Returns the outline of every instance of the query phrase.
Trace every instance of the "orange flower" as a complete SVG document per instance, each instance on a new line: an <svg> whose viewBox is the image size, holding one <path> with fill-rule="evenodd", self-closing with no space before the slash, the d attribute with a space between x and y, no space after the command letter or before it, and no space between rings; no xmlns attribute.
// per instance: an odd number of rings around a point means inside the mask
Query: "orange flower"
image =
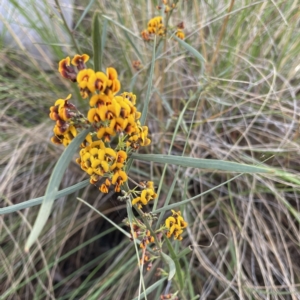
<svg viewBox="0 0 300 300"><path fill-rule="evenodd" d="M179 29L178 29L175 34L178 38L183 40L185 37L185 35L183 31Z"/></svg>
<svg viewBox="0 0 300 300"><path fill-rule="evenodd" d="M59 63L59 65L58 70L61 75L61 76L74 82L76 82L76 73L73 67L71 66L70 65L70 57L66 57L68 58L62 59Z"/></svg>
<svg viewBox="0 0 300 300"><path fill-rule="evenodd" d="M76 66L78 70L82 70L86 68L85 65L85 63L89 60L89 56L86 54L80 55L76 54L72 60L72 62L71 60L72 65Z"/></svg>

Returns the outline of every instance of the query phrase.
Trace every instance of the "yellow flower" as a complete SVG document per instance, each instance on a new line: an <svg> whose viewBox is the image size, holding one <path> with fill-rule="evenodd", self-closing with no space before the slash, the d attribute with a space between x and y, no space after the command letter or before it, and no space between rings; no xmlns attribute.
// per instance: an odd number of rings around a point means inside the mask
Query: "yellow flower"
<svg viewBox="0 0 300 300"><path fill-rule="evenodd" d="M127 92L124 92L120 95L127 99L133 104L131 105L136 105L136 95L130 92L131 93Z"/></svg>
<svg viewBox="0 0 300 300"><path fill-rule="evenodd" d="M72 104L67 101L71 98L71 94L70 94L64 99L59 99L55 102L55 106L57 107L59 118L64 121L66 121L70 119L76 115L75 113L70 110L72 110L76 107Z"/></svg>
<svg viewBox="0 0 300 300"><path fill-rule="evenodd" d="M107 84L107 90L104 92L110 96L112 96L114 95L120 90L121 86L120 81L117 79L118 77L117 71L113 68L112 69L111 67L106 69L106 74L108 79Z"/></svg>
<svg viewBox="0 0 300 300"><path fill-rule="evenodd" d="M148 32L149 34L153 34L164 35L165 31L165 27L163 26L162 17L160 16L153 18L148 22Z"/></svg>
<svg viewBox="0 0 300 300"><path fill-rule="evenodd" d="M120 187L123 183L127 181L128 178L126 173L122 170L117 170L112 177L112 179L111 181L114 186L115 184L115 190L116 192L120 192Z"/></svg>
<svg viewBox="0 0 300 300"><path fill-rule="evenodd" d="M99 180L99 179L102 177L97 174L92 174L90 178L90 183L92 184L96 184Z"/></svg>
<svg viewBox="0 0 300 300"><path fill-rule="evenodd" d="M119 117L121 111L121 107L113 98L112 104L106 106L102 106L100 110L99 108L100 113L100 117L102 121L109 120L111 120L117 117Z"/></svg>
<svg viewBox="0 0 300 300"><path fill-rule="evenodd" d="M146 187L151 189L154 190L154 185L153 181L149 181L146 183Z"/></svg>
<svg viewBox="0 0 300 300"><path fill-rule="evenodd" d="M127 158L127 153L125 151L121 150L120 149L117 153L117 163L121 164L123 165Z"/></svg>
<svg viewBox="0 0 300 300"><path fill-rule="evenodd" d="M176 222L176 219L173 217L168 217L165 221L165 225L167 228L171 228L173 224L177 223Z"/></svg>
<svg viewBox="0 0 300 300"><path fill-rule="evenodd" d="M116 152L111 148L106 148L105 151L105 157L104 157L106 161L110 162L114 160L114 158L115 160L117 155Z"/></svg>
<svg viewBox="0 0 300 300"><path fill-rule="evenodd" d="M102 94L95 94L97 95L93 95L90 100L89 105L92 107L96 106L96 107L100 108L102 106L111 104L112 100L106 95Z"/></svg>
<svg viewBox="0 0 300 300"><path fill-rule="evenodd" d="M98 108L92 108L88 110L87 118L90 123L92 123L96 122L96 123L101 121L100 114L99 116L100 112Z"/></svg>
<svg viewBox="0 0 300 300"><path fill-rule="evenodd" d="M121 112L120 114L122 118L126 118L130 115L131 109L129 105L122 99L124 98L120 96L116 96L115 98L117 102L118 102L121 107Z"/></svg>
<svg viewBox="0 0 300 300"><path fill-rule="evenodd" d="M108 81L108 79L106 75L102 72L95 72L97 73L93 73L89 78L87 86L90 92L94 93L96 90L102 92L104 92L106 88Z"/></svg>
<svg viewBox="0 0 300 300"><path fill-rule="evenodd" d="M169 239L172 236L175 238L173 239L182 240L182 238L181 234L183 233L183 229L187 227L188 224L184 220L182 216L180 211L176 212L177 211L172 210L172 216L168 217L165 221L165 227L169 229L169 230L166 235Z"/></svg>
<svg viewBox="0 0 300 300"><path fill-rule="evenodd" d="M158 27L161 23L162 25L162 17L160 16L156 16L158 17L155 17L151 19L150 20L148 23L148 27Z"/></svg>
<svg viewBox="0 0 300 300"><path fill-rule="evenodd" d="M175 34L178 38L183 40L185 37L185 35L183 31L179 29L178 29Z"/></svg>
<svg viewBox="0 0 300 300"><path fill-rule="evenodd" d="M141 194L141 200L143 204L146 200L146 204L147 203L151 200L155 199L157 196L157 194L151 189L144 189Z"/></svg>
<svg viewBox="0 0 300 300"><path fill-rule="evenodd" d="M93 142L92 137L92 136L89 132L85 139L86 142L90 144Z"/></svg>
<svg viewBox="0 0 300 300"><path fill-rule="evenodd" d="M88 83L90 79L90 78L95 76L95 74L94 70L90 69L84 69L80 71L79 72L77 75L77 81L80 88L83 89L88 87ZM90 89L89 90L92 92Z"/></svg>
<svg viewBox="0 0 300 300"><path fill-rule="evenodd" d="M108 193L108 188L106 184L102 184L99 189L102 193Z"/></svg>
<svg viewBox="0 0 300 300"><path fill-rule="evenodd" d="M119 118L115 118L111 120L110 127L114 129L114 131L119 132L119 133L125 130L126 127L128 123L128 119L124 119L121 117L117 117Z"/></svg>
<svg viewBox="0 0 300 300"><path fill-rule="evenodd" d="M102 176L109 170L109 166L107 162L99 159L95 159L92 163L92 165L91 166L95 174Z"/></svg>
<svg viewBox="0 0 300 300"><path fill-rule="evenodd" d="M111 127L104 126L100 127L97 131L97 135L98 139L102 139L106 142L110 142L111 136L115 136L116 133L115 132Z"/></svg>
<svg viewBox="0 0 300 300"><path fill-rule="evenodd" d="M111 181L107 178L106 177L105 183L102 184L99 189L102 193L108 193L110 185L111 185Z"/></svg>

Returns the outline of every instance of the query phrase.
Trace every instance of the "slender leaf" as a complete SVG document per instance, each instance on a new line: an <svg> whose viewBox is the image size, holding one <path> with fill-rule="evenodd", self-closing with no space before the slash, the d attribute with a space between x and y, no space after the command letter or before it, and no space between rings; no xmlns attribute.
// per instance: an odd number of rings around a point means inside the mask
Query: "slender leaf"
<svg viewBox="0 0 300 300"><path fill-rule="evenodd" d="M99 13L97 12L95 12L93 17L92 28L92 33L93 49L94 69L97 73L97 71L101 71L102 64L101 41L101 31L99 17Z"/></svg>
<svg viewBox="0 0 300 300"><path fill-rule="evenodd" d="M173 260L173 259L163 252L161 252L161 254L163 258L169 266L169 270L168 281L172 280L172 279L176 273L176 269L175 264Z"/></svg>
<svg viewBox="0 0 300 300"><path fill-rule="evenodd" d="M102 25L101 42L101 57L100 55L101 66L102 68L103 55L106 43L107 33L107 28L108 20L106 19L105 18Z"/></svg>
<svg viewBox="0 0 300 300"><path fill-rule="evenodd" d="M206 62L204 58L197 50L187 43L175 36L173 37L187 50L199 60L201 64L205 62Z"/></svg>
<svg viewBox="0 0 300 300"><path fill-rule="evenodd" d="M140 294L139 296L134 298L133 300L144 299L145 295L147 295L158 288L166 279L167 278L163 278L161 279L153 284L153 285L147 288L145 293Z"/></svg>
<svg viewBox="0 0 300 300"><path fill-rule="evenodd" d="M110 219L103 214L98 210L88 203L82 199L80 198L76 198L80 201L86 205L97 213L107 221L110 223L117 229L129 238L131 237L131 235Z"/></svg>
<svg viewBox="0 0 300 300"><path fill-rule="evenodd" d="M165 238L166 243L171 256L175 264L176 271L176 275L179 283L180 288L183 289L184 283L181 270L181 267L179 263L178 256L176 256L176 254L169 239L167 238Z"/></svg>
<svg viewBox="0 0 300 300"><path fill-rule="evenodd" d="M132 48L135 52L136 54L139 58L142 63L143 64L144 64L144 60L143 57L140 52L137 46L139 44L134 42L133 42L129 36L127 32L128 31L124 31L124 35L126 39L130 44ZM122 15L118 12L117 11L118 19L121 24L124 23L124 19L122 19ZM107 19L104 20L107 21Z"/></svg>
<svg viewBox="0 0 300 300"><path fill-rule="evenodd" d="M127 28L123 25L119 23L111 18L105 15L102 15L102 17L110 21L125 31L131 34L132 35L136 38L140 39L141 41L141 37L136 35L136 34Z"/></svg>
<svg viewBox="0 0 300 300"><path fill-rule="evenodd" d="M133 153L130 158L146 161L179 165L183 167L189 167L206 169L215 170L220 170L233 172L248 173L274 173L275 171L270 168L259 167L250 165L233 162L224 161L220 160L195 158L179 156L168 155L150 154L143 154Z"/></svg>
<svg viewBox="0 0 300 300"><path fill-rule="evenodd" d="M178 180L178 177L180 169L179 167L173 179L173 181L169 189L168 188L168 193L164 202L164 205L168 205L172 197L175 186ZM164 212L162 212L159 217L157 221L156 229L158 229L161 223L162 223L162 219L164 215ZM154 210L156 209L156 205L153 209Z"/></svg>
<svg viewBox="0 0 300 300"><path fill-rule="evenodd" d="M170 204L156 210L152 211L153 214L172 209L184 204L186 204L208 193L209 193L214 190L217 189L222 186L225 185L231 181L232 181L244 174L240 174L224 182L202 193L188 199L183 200L176 203Z"/></svg>
<svg viewBox="0 0 300 300"><path fill-rule="evenodd" d="M89 131L89 129L87 129L82 132L72 141L68 147L66 147L63 153L57 162L51 175L46 191L43 201L36 220L29 236L25 245L25 252L28 252L30 248L37 239L42 230L46 223L51 212L51 209L54 201L57 197L58 191L59 186L63 177L64 173L72 159L74 153L78 151L79 146L85 138Z"/></svg>
<svg viewBox="0 0 300 300"><path fill-rule="evenodd" d="M0 208L0 215L11 213L17 211L24 209L41 204L43 202L44 196L25 201L24 202L9 206L4 208ZM72 186L65 189L59 191L56 195L54 200L56 200L60 198L73 193L89 185L89 181L88 179L86 180L78 183Z"/></svg>
<svg viewBox="0 0 300 300"><path fill-rule="evenodd" d="M91 7L95 1L96 0L91 0L87 6L86 7L79 19L74 28L73 31L75 31L82 21L87 13L89 12Z"/></svg>
<svg viewBox="0 0 300 300"><path fill-rule="evenodd" d="M186 248L179 253L177 257L177 258L186 257L191 251L192 253L192 249L188 247L189 248Z"/></svg>

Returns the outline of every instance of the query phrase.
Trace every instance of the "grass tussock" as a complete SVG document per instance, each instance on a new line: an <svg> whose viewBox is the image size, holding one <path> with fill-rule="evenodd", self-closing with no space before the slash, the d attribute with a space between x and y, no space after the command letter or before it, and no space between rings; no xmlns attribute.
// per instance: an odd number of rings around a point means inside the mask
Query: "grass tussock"
<svg viewBox="0 0 300 300"><path fill-rule="evenodd" d="M170 20L172 27L184 21L185 42L194 49L187 49L173 37L159 42L155 50L155 61L147 120L153 143L142 152L159 155L166 154L205 159L235 162L273 169L268 173L244 174L233 172L181 166L134 160L130 173L134 180L141 181L151 177L160 192L156 209L194 197L193 201L181 205L184 217L189 222L183 241L173 244L185 283L182 289L175 279L169 292L178 292L179 299L300 299L300 293L300 207L299 171L300 135L299 64L300 42L298 1L212 1L180 1ZM143 42L140 33L147 25L148 20L162 12L156 10L157 1L105 1L80 3L76 0L72 7L74 14L70 29L60 12L69 7L59 1L53 6L47 1L37 9L31 0L24 5L12 0L6 3L28 22L26 26L39 33L42 42L36 43L30 30L24 30L24 41L13 35L15 45L12 49L2 33L0 56L0 125L0 186L1 208L43 196L55 164L62 152L62 148L51 144L52 126L48 117L49 109L56 99L63 98L72 93L78 107L85 107L76 87L61 79L57 71L57 62L69 54L88 53L93 58L93 44L90 37L93 12L98 11L102 31L106 32L102 57L103 68L113 66L118 72L123 90L132 90L137 96L138 109L142 112L147 93L154 44ZM93 210L75 198L81 198L119 225L126 216L125 203L118 201L116 194L103 195L94 187L90 185L56 201L45 227L37 242L28 253L24 253L24 246L38 213L37 206L0 216L0 292L3 299L133 299L140 294L140 280L148 287L160 280L159 272L168 271L167 265L157 259L150 271L141 276L133 244L119 231ZM62 179L60 189L67 188L87 178L73 159ZM167 285L161 282L146 298L158 300ZM16 21L15 17L7 18L2 14L0 19L9 35ZM138 72L133 66L134 60L141 62ZM35 49L32 55L27 49L28 43ZM42 17L45 12L51 17L48 22Z"/></svg>

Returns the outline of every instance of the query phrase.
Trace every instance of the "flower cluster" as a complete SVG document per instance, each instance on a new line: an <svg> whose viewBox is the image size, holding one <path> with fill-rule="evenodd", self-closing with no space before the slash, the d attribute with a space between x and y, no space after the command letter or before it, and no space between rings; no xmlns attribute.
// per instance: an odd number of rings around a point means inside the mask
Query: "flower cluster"
<svg viewBox="0 0 300 300"><path fill-rule="evenodd" d="M145 249L147 245L154 242L155 240L153 236L151 236L151 232L147 228L141 221L137 221L132 224L132 227L133 231L131 234L132 238L130 239L142 237L142 240L140 244L140 248ZM125 222L129 227L130 225L127 219L126 218Z"/></svg>
<svg viewBox="0 0 300 300"><path fill-rule="evenodd" d="M185 35L183 31L184 30L178 29L177 30L175 33L175 34L178 38L183 40L185 37Z"/></svg>
<svg viewBox="0 0 300 300"><path fill-rule="evenodd" d="M151 181L149 181L145 183L141 183L140 186L143 188L142 191L136 192L138 191L134 191L135 194L139 194L139 196L138 196L132 200L132 205L133 205L137 204L137 208L142 208L143 204L144 206L148 204L148 202L157 198L157 194L155 192L154 187L154 183Z"/></svg>
<svg viewBox="0 0 300 300"><path fill-rule="evenodd" d="M177 24L177 32L176 30L175 34L178 38L183 39L185 38L185 34L183 30L184 28L184 22L179 22L181 23Z"/></svg>
<svg viewBox="0 0 300 300"><path fill-rule="evenodd" d="M170 299L173 300L177 300L179 299L177 295L176 294L168 293L170 294L161 295L160 298L162 300Z"/></svg>
<svg viewBox="0 0 300 300"><path fill-rule="evenodd" d="M161 16L157 16L149 20L147 29L142 31L141 33L142 37L145 41L149 41L150 40L150 36L153 35L164 36L165 32L165 28L163 24L163 21Z"/></svg>
<svg viewBox="0 0 300 300"><path fill-rule="evenodd" d="M181 215L181 213L180 211L176 212L177 211L172 210L172 216L168 217L165 221L165 227L168 228L167 237L169 238L172 236L175 238L173 239L182 240L182 238L181 234L183 233L183 229L187 227L188 224L185 221Z"/></svg>
<svg viewBox="0 0 300 300"><path fill-rule="evenodd" d="M150 41L152 36L155 35L160 36L162 37L166 35L168 29L168 32L170 28L174 33L174 29L173 27L169 28L168 24L163 25L163 20L162 16L157 16L149 20L147 28L141 32L142 39L146 41ZM185 34L183 30L184 28L184 24L185 23L181 22L176 26L177 28L174 34L175 34L178 38L183 39L185 38ZM167 14L174 10L177 4L173 3L170 7L167 3L167 1L164 1L164 5L162 6L158 6L157 9L160 10L164 8L164 13ZM168 16L166 22L168 23Z"/></svg>
<svg viewBox="0 0 300 300"><path fill-rule="evenodd" d="M172 215L165 220L165 224L160 226L158 229L154 230L152 227L156 219L155 215L143 213L142 216L142 220L134 218L131 224L127 218L123 221L127 226L132 228L131 229L130 239L132 242L135 238L141 241L139 243L142 250L142 257L140 260L141 265L147 262L147 268L148 272L151 269L153 261L158 258L163 244L163 233L166 233L165 237L168 238L174 237L174 240L178 240L180 241L183 239L181 235L183 233L183 229L187 227L187 223L181 215L181 212L172 210ZM157 243L151 250L151 254L147 251L151 243Z"/></svg>
<svg viewBox="0 0 300 300"><path fill-rule="evenodd" d="M53 129L54 135L51 139L52 142L56 144L62 144L66 147L78 133L76 128L70 120L74 117L74 119L81 116L77 111L76 107L71 103L69 101L71 94L64 99L58 99L53 106L50 107L50 112L49 117L54 121L56 121L55 125Z"/></svg>
<svg viewBox="0 0 300 300"><path fill-rule="evenodd" d="M116 192L120 192L122 185L127 181L128 177L126 171L127 158L130 153L139 149L140 147L149 145L151 141L148 137L148 127L140 124L139 119L141 114L136 108L136 96L132 93L124 92L120 95L116 95L119 91L121 87L117 72L114 68L110 67L106 69L106 73L100 72L96 72L92 69L86 67L86 63L89 59L88 55L85 54L81 55L75 55L72 60L68 57L60 61L58 70L63 77L73 82L77 82L82 98L89 98L89 108L86 117L78 111L75 105L69 102L71 95L64 99L58 99L50 109L50 118L56 122L53 130L54 134L51 140L53 143L60 144L67 146L83 127L92 129L81 146L80 156L76 161L87 174L89 174L91 184L99 185L99 190L104 193L108 193L110 186L113 185ZM114 141L114 148L110 145Z"/></svg>

